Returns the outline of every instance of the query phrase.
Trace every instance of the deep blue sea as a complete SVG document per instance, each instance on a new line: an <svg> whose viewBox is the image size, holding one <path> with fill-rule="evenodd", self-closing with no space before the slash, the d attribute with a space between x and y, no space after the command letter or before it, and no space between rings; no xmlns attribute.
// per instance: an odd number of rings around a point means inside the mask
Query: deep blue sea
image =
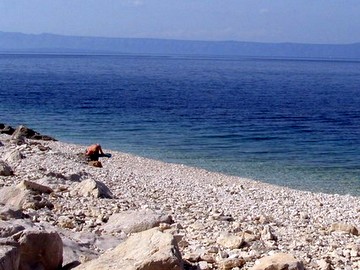
<svg viewBox="0 0 360 270"><path fill-rule="evenodd" d="M86 144L98 142L105 148L123 151L170 162L180 163L303 190L332 193L360 195L360 61L301 59L256 59L233 57L118 55L0 55L0 122L15 126L23 124L42 133L66 142Z"/></svg>

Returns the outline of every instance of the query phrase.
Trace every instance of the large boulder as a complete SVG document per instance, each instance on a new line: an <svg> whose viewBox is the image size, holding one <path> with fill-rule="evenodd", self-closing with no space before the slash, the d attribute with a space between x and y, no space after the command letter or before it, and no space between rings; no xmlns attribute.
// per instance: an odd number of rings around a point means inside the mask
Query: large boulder
<svg viewBox="0 0 360 270"><path fill-rule="evenodd" d="M262 258L258 261L256 263L251 269L252 270L265 270L269 269L274 270L303 270L305 269L302 261L296 259L293 255L284 253L279 253L273 255Z"/></svg>
<svg viewBox="0 0 360 270"><path fill-rule="evenodd" d="M62 260L63 248L62 241L58 233L54 231L47 231L42 228L41 229L37 228L34 224L29 221L21 219L17 219L9 221L0 221L0 270L6 269L7 270L30 270L34 269L53 270L59 269L62 265Z"/></svg>
<svg viewBox="0 0 360 270"><path fill-rule="evenodd" d="M184 268L182 259L175 239L171 234L162 232L155 228L143 232L131 235L128 239L119 245L114 249L105 253L97 259L85 263L75 268L77 270L101 270L110 269L133 270L183 270Z"/></svg>
<svg viewBox="0 0 360 270"><path fill-rule="evenodd" d="M110 233L115 233L124 232L128 234L133 233L144 231L153 228L157 226L161 223L166 223L170 224L174 222L173 221L171 216L160 213L150 210L139 210L141 211L136 210L132 211L131 210L122 212L111 215L107 223L102 226L103 230Z"/></svg>
<svg viewBox="0 0 360 270"><path fill-rule="evenodd" d="M88 179L76 184L75 184L70 193L73 196L78 195L86 197L103 198L113 198L113 195L107 186L103 183L92 179Z"/></svg>
<svg viewBox="0 0 360 270"><path fill-rule="evenodd" d="M20 265L19 269L24 270L40 269L53 270L60 269L62 265L63 259L63 246L62 241L58 233L54 231L53 232L49 232L42 230L26 230L17 235L18 239L17 240L19 244L20 254Z"/></svg>
<svg viewBox="0 0 360 270"><path fill-rule="evenodd" d="M29 181L25 180L19 184L15 186L5 187L0 190L0 203L20 209L25 209L29 208L36 209L45 208L43 207L53 208L53 205L48 201L46 197L42 196L43 193L48 194L52 192L51 188Z"/></svg>
<svg viewBox="0 0 360 270"><path fill-rule="evenodd" d="M62 236L63 246L63 265L65 266L78 265L84 261L97 258L100 255L95 251L90 249L89 246L85 245L82 242L81 244L75 241L68 237Z"/></svg>
<svg viewBox="0 0 360 270"><path fill-rule="evenodd" d="M50 231L56 229L60 236L63 242L63 265L64 269L70 269L75 266L86 261L97 258L99 254L98 250L105 250L112 249L119 245L123 240L116 236L104 235L99 235L95 233L87 232L74 232L74 231L51 226L45 226L47 231Z"/></svg>

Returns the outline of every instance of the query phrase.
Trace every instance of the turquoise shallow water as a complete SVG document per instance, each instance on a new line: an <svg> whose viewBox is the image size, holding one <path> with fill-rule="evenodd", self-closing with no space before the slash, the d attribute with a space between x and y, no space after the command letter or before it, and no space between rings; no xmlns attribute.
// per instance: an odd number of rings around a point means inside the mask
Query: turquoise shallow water
<svg viewBox="0 0 360 270"><path fill-rule="evenodd" d="M360 61L334 61L314 60L218 58L220 57L148 56L23 55L0 55L0 122L16 125L23 124L64 141L85 144L100 142L104 147L168 161L186 164L300 189L323 192L360 195Z"/></svg>

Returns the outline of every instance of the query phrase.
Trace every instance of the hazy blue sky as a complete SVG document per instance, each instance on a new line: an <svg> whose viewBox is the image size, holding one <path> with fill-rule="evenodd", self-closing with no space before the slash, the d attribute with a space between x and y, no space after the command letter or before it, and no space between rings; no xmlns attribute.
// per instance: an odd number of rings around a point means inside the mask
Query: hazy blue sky
<svg viewBox="0 0 360 270"><path fill-rule="evenodd" d="M360 0L0 0L0 31L31 33L49 33L71 35L115 37L143 37L198 40L226 40L272 42L331 43L349 43L360 42Z"/></svg>

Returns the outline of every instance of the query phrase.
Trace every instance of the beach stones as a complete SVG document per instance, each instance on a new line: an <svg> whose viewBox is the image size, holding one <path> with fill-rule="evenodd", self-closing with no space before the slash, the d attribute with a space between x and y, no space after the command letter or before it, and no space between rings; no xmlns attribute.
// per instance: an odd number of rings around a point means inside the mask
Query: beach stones
<svg viewBox="0 0 360 270"><path fill-rule="evenodd" d="M263 262L262 258L272 257L276 253L290 254L281 265L278 258L269 267L293 265L301 269L301 264L308 269L360 269L360 251L358 235L359 197L304 192L211 172L178 164L170 164L122 153L113 154L111 159L102 159L102 169L91 166L77 158L77 153L83 152L85 147L53 141L42 141L45 151L38 148L39 144L29 139L21 146L8 143L10 135L0 134L0 140L4 142L0 150L1 159L12 156L16 151L27 157L20 160L18 153L5 161L15 172L11 177L0 175L0 246L11 246L12 238L21 235L24 230L57 232L63 242L63 268L69 269L80 263L85 265L95 258L114 248L133 235L150 230L155 226L159 232L171 235L188 269L250 269ZM147 259L136 253L160 249L157 245L164 242L159 240L151 243L152 248L148 249L142 239L150 239L144 236L137 238L138 245L126 244L127 250L141 267ZM106 188L104 194L96 179L100 179ZM150 233L157 239L163 237ZM10 248L5 254L13 252Z"/></svg>

